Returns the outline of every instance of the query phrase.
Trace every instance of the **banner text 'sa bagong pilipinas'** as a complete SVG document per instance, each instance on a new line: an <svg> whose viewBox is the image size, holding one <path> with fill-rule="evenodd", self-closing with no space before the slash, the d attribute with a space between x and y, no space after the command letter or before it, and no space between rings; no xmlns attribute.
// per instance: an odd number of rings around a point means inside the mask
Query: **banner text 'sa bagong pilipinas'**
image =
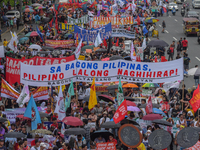
<svg viewBox="0 0 200 150"><path fill-rule="evenodd" d="M28 82L28 85L39 86L51 86L51 85L55 86L69 84L71 80L81 82L91 82L94 76L97 82L111 82L118 81L120 76L122 81L142 83L160 83L181 80L183 80L183 58L177 60L165 62L156 63L134 62L122 60L108 61L86 61L76 60L65 63L53 65L41 66L32 66L21 63L21 74L20 83L24 83Z"/></svg>
<svg viewBox="0 0 200 150"><path fill-rule="evenodd" d="M70 39L72 40L45 40L45 41L46 46L49 46L54 48L57 47L68 48L72 46L73 46L74 42L74 40Z"/></svg>

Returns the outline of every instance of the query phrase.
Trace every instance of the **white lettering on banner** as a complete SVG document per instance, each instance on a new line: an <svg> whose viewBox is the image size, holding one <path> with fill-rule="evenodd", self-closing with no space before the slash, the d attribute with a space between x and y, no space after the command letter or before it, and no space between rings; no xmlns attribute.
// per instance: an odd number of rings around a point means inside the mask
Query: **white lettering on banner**
<svg viewBox="0 0 200 150"><path fill-rule="evenodd" d="M107 61L86 61L76 60L65 63L52 65L40 66L34 66L28 65L21 63L21 71L20 82L24 84L28 81L28 85L39 86L51 86L51 85L55 86L67 84L71 82L71 78L75 82L91 82L94 76L96 81L101 82L109 82L118 81L120 76L122 81L134 82L143 83L160 83L174 81L179 80L183 80L183 58L177 60L166 62L155 63L137 62L127 61L123 60Z"/></svg>

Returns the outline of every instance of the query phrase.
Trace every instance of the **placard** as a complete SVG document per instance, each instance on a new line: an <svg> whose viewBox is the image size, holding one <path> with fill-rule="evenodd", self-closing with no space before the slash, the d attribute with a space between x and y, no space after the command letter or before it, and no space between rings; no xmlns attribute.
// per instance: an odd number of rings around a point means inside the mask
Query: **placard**
<svg viewBox="0 0 200 150"><path fill-rule="evenodd" d="M97 143L96 146L96 150L116 150L116 146L114 142L107 142L105 143Z"/></svg>

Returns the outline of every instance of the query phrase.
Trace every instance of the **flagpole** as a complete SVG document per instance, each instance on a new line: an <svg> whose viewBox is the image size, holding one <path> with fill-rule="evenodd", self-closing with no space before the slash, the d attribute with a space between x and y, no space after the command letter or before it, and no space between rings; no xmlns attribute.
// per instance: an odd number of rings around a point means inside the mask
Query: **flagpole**
<svg viewBox="0 0 200 150"><path fill-rule="evenodd" d="M77 81L76 83L76 100L78 100L78 96L77 89Z"/></svg>
<svg viewBox="0 0 200 150"><path fill-rule="evenodd" d="M183 79L182 88L182 99L184 99L184 87L183 89L184 85L184 81ZM182 103L182 112L183 110L183 101Z"/></svg>

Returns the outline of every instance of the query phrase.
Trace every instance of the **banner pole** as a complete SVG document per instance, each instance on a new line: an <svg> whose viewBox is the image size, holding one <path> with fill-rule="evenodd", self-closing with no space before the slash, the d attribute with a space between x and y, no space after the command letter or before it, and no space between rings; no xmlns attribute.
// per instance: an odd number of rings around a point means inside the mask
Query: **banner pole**
<svg viewBox="0 0 200 150"><path fill-rule="evenodd" d="M184 81L183 79L182 88L182 98L184 101L184 87L183 89L184 85ZM182 103L182 112L183 110L183 101Z"/></svg>
<svg viewBox="0 0 200 150"><path fill-rule="evenodd" d="M78 100L78 96L77 89L77 81L76 83L76 100Z"/></svg>

